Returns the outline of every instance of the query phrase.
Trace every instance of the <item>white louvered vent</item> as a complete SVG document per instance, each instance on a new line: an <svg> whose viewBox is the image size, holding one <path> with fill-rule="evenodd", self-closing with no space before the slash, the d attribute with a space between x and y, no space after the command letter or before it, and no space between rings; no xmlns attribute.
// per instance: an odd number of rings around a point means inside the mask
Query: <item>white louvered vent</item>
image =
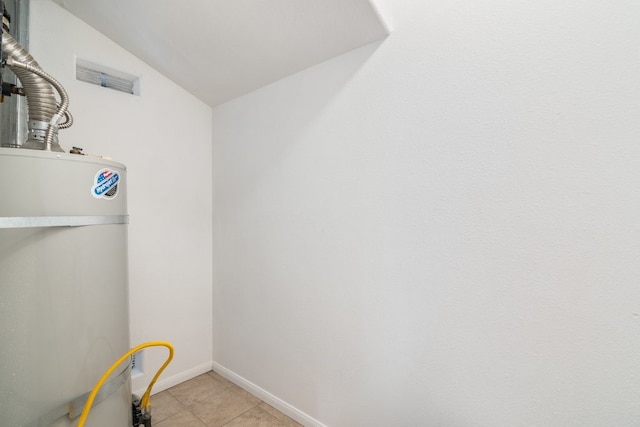
<svg viewBox="0 0 640 427"><path fill-rule="evenodd" d="M130 94L139 95L139 78L119 71L78 58L76 60L76 78L77 80L104 87Z"/></svg>
<svg viewBox="0 0 640 427"><path fill-rule="evenodd" d="M131 376L136 377L144 374L143 366L144 364L144 350L142 350L137 353L134 353L131 357Z"/></svg>

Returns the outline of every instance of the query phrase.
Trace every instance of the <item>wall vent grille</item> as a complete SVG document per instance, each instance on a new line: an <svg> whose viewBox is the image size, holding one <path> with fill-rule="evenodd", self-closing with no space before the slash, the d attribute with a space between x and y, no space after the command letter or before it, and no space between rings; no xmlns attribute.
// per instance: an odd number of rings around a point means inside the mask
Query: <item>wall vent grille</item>
<svg viewBox="0 0 640 427"><path fill-rule="evenodd" d="M76 79L88 83L130 94L139 95L139 78L104 66L99 65L77 58L76 61Z"/></svg>

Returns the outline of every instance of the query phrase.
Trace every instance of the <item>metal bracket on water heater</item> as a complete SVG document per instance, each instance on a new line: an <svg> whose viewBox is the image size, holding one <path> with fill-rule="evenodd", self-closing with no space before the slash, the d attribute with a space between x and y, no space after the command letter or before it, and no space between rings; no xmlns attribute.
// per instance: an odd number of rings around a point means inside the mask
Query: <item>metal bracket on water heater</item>
<svg viewBox="0 0 640 427"><path fill-rule="evenodd" d="M72 421L80 416L86 402L91 392L88 392L68 403L60 406L54 410L24 426L27 427L46 427L50 426L52 422L64 416L68 416ZM119 389L125 383L131 372L131 366L129 363L118 375L112 378L104 384L99 393L97 394L93 404L94 408L99 403L106 399Z"/></svg>
<svg viewBox="0 0 640 427"><path fill-rule="evenodd" d="M66 227L90 226L94 225L129 224L129 215L103 215L101 216L44 216L22 217L0 217L0 229L7 228Z"/></svg>

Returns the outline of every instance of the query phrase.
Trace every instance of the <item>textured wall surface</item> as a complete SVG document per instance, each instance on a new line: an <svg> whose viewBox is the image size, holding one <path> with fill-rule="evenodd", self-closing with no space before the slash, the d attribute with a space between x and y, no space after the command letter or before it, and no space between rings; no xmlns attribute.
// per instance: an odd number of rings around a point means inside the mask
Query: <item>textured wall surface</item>
<svg viewBox="0 0 640 427"><path fill-rule="evenodd" d="M329 426L568 426L637 425L640 415L640 229L637 218L640 207L640 50L640 4L634 1L590 2L431 1L387 0L378 2L391 19L392 33L385 41L348 53L214 109L214 362Z"/></svg>

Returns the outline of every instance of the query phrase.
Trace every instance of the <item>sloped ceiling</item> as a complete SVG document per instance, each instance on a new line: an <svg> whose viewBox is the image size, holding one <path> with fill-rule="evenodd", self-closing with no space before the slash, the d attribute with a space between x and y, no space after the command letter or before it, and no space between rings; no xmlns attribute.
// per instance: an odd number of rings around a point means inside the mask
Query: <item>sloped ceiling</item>
<svg viewBox="0 0 640 427"><path fill-rule="evenodd" d="M350 50L383 38L388 34L387 27L370 0L92 0L53 0L202 100L213 107L308 67Z"/></svg>

